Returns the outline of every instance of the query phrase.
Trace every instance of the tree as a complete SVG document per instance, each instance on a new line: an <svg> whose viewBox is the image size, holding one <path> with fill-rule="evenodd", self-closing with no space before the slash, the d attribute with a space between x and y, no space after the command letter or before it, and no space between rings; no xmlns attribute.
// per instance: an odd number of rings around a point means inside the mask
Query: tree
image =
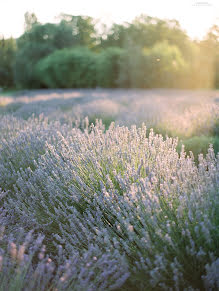
<svg viewBox="0 0 219 291"><path fill-rule="evenodd" d="M96 87L96 54L87 48L83 47L78 47L71 49L66 49L58 50L48 56L40 61L36 66L36 73L39 79L44 86L51 88L87 88Z"/></svg>
<svg viewBox="0 0 219 291"><path fill-rule="evenodd" d="M98 56L97 59L97 69L98 67L97 74L97 78L98 86L103 87L109 88L113 88L120 87L119 79L120 77L120 70L121 60L123 56L125 50L118 47L109 47L101 52Z"/></svg>
<svg viewBox="0 0 219 291"><path fill-rule="evenodd" d="M0 86L5 87L11 87L14 85L13 74L13 68L15 56L16 48L16 43L14 39L13 38L7 39L2 38L1 40L0 38Z"/></svg>
<svg viewBox="0 0 219 291"><path fill-rule="evenodd" d="M206 42L208 46L208 48L210 47L213 57L213 87L219 88L219 26L215 25L213 25L209 30L209 31L206 38Z"/></svg>
<svg viewBox="0 0 219 291"><path fill-rule="evenodd" d="M126 45L128 38L128 33L130 24L128 23L124 23L126 24L113 24L111 28L110 28L107 33L106 31L103 37L100 37L99 42L100 43L99 46L104 49L108 47L115 47L124 48Z"/></svg>
<svg viewBox="0 0 219 291"><path fill-rule="evenodd" d="M60 25L65 26L67 26L71 28L73 37L74 37L76 44L80 46L85 46L89 48L91 48L95 46L97 34L95 27L96 22L95 22L93 18L88 16L74 16L66 14L61 14L60 17L61 20Z"/></svg>
<svg viewBox="0 0 219 291"><path fill-rule="evenodd" d="M190 52L190 41L188 37L185 32L181 28L179 22L176 20L162 20L158 18L149 16L142 14L134 19L132 23L117 24L113 24L109 30L107 35L108 36L101 40L101 45L103 48L115 46L122 48L126 47L131 44L141 48L154 46L157 42L168 41L168 43L172 45L176 45L181 51L184 57L187 58Z"/></svg>
<svg viewBox="0 0 219 291"><path fill-rule="evenodd" d="M26 12L24 16L25 18L25 22L24 27L25 31L30 31L34 25L38 24L38 21L36 15L34 13Z"/></svg>
<svg viewBox="0 0 219 291"><path fill-rule="evenodd" d="M165 41L164 42L156 43L152 48L148 49L146 48L143 52L145 59L145 71L143 72L145 75L145 87L170 87L179 87L182 75L184 75L187 71L188 66L186 62L183 57L181 52L177 46L171 45Z"/></svg>
<svg viewBox="0 0 219 291"><path fill-rule="evenodd" d="M91 17L82 16L60 15L60 22L57 24L48 23L44 24L40 24L34 14L26 13L25 16L25 25L26 29L24 33L17 41L18 50L16 55L15 70L15 81L18 86L29 87L38 87L39 83L35 74L35 65L43 58L54 52L56 50L78 46L83 46L92 47L94 44L94 40L95 30L93 20Z"/></svg>

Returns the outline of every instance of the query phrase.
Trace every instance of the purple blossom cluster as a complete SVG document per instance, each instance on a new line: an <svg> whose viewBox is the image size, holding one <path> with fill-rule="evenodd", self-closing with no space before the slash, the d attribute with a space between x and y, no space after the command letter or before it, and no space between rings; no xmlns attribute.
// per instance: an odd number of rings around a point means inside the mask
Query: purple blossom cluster
<svg viewBox="0 0 219 291"><path fill-rule="evenodd" d="M178 138L167 138L148 130L144 124L140 127L116 126L113 122L106 131L101 121L90 125L87 119L73 127L70 123L50 120L42 116L38 118L32 117L26 120L7 115L0 118L0 223L2 227L0 235L0 290L85 290L217 290L219 286L219 163L219 157L210 145L207 156L199 155L199 164L195 164L193 155L187 156L183 149L179 155L176 149Z"/></svg>

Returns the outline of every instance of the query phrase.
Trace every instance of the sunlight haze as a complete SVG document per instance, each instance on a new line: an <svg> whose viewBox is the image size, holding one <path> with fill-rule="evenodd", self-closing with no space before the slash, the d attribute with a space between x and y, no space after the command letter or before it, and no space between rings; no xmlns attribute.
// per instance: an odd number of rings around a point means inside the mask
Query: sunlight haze
<svg viewBox="0 0 219 291"><path fill-rule="evenodd" d="M60 13L64 13L74 15L87 15L101 20L101 22L109 25L114 22L119 23L126 21L130 22L137 16L144 14L155 17L166 19L175 19L179 21L182 27L188 34L192 38L196 38L201 39L212 25L219 23L219 1L215 0L210 1L180 0L152 0L154 1L138 0L133 1L117 0L106 1L96 0L91 1L87 0L76 1L66 0L59 1L55 0L22 0L18 1L12 0L0 0L0 35L7 37L18 37L24 32L24 16L25 12L34 12L38 18L39 21L43 23L50 22L55 22L57 17Z"/></svg>

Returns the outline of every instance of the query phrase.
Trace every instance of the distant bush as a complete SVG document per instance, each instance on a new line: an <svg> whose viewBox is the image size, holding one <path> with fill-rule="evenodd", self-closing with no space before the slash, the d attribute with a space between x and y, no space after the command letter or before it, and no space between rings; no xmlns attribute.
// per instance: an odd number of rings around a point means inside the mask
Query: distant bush
<svg viewBox="0 0 219 291"><path fill-rule="evenodd" d="M87 88L96 86L96 55L89 50L85 48L77 47L79 48L58 50L47 57L41 60L36 66L36 76L40 81L42 85L51 88L75 88L80 87Z"/></svg>
<svg viewBox="0 0 219 291"><path fill-rule="evenodd" d="M118 47L111 47L113 48L108 48L102 51L98 56L97 63L98 61L98 69L97 78L98 86L103 87L112 88L119 87L119 80L120 68L121 58L124 54L124 49L122 49Z"/></svg>
<svg viewBox="0 0 219 291"><path fill-rule="evenodd" d="M149 48L142 48L135 44L128 46L125 52L122 57L120 72L120 84L122 84L122 87L141 88L152 88L179 87L182 85L182 81L183 77L186 73L187 65L185 61L179 48L176 46L168 44L168 42L157 42L153 47Z"/></svg>
<svg viewBox="0 0 219 291"><path fill-rule="evenodd" d="M147 68L145 64L145 59L142 53L142 48L133 43L132 45L128 46L125 50L124 54L121 57L120 68L119 83L121 87L136 88L143 88L145 85L145 79L148 78L149 74L151 74L151 72L147 72Z"/></svg>
<svg viewBox="0 0 219 291"><path fill-rule="evenodd" d="M180 49L176 46L168 44L168 42L161 42L156 44L152 48L148 49L147 48L143 50L143 54L145 58L145 69L144 74L146 74L145 83L143 87L147 87L151 88L156 87L180 87L180 80L181 76L186 72L187 65L181 53Z"/></svg>

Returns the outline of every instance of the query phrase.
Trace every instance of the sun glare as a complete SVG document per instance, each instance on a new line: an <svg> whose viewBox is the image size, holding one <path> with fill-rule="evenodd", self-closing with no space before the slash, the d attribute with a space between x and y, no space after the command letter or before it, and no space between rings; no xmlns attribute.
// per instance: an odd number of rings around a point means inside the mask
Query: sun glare
<svg viewBox="0 0 219 291"><path fill-rule="evenodd" d="M193 0L178 1L172 0L155 0L151 2L140 0L131 1L129 2L121 0L104 1L96 0L90 1L86 0L82 0L79 2L74 2L66 0L61 1L25 0L15 1L10 0L1 2L0 9L0 34L6 37L17 37L23 33L24 25L24 14L26 11L35 12L40 22L54 22L56 17L62 12L74 15L88 15L99 19L106 24L109 25L114 22L120 23L126 21L131 21L137 16L141 14L146 14L155 17L167 19L177 19L180 23L183 29L193 38L202 38L210 27L214 24L219 23L219 1L197 2L199 1Z"/></svg>

